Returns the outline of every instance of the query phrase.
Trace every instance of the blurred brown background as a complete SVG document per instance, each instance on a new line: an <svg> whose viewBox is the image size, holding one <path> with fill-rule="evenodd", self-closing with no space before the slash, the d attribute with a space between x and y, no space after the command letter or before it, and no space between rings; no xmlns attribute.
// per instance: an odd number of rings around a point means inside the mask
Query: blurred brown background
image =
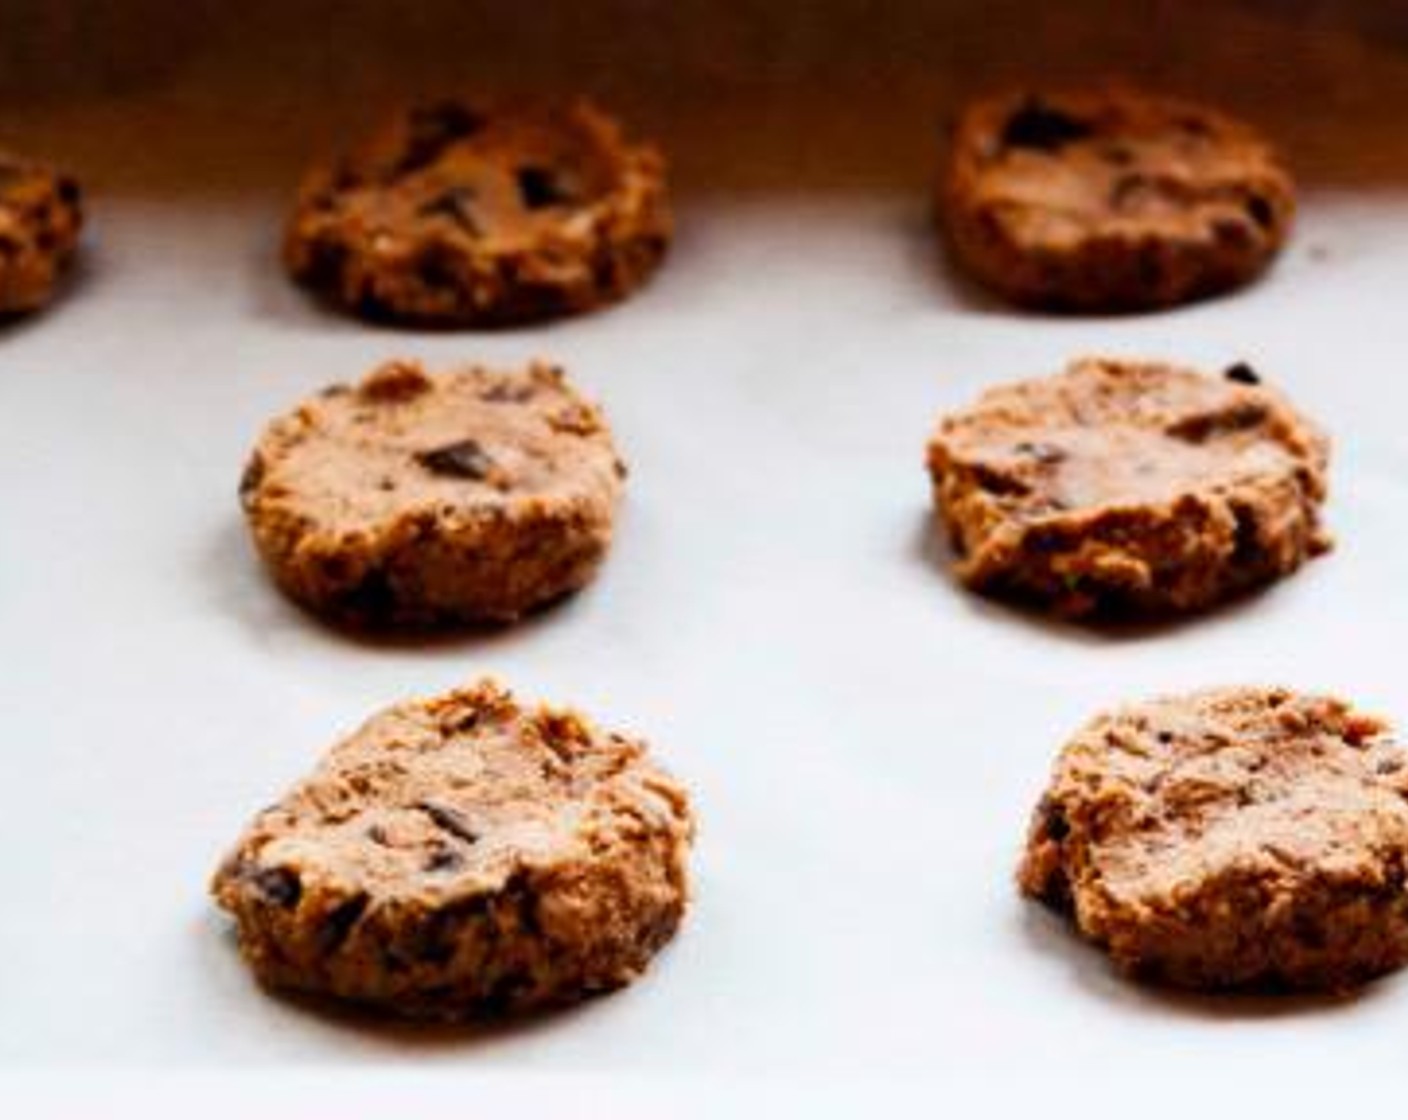
<svg viewBox="0 0 1408 1120"><path fill-rule="evenodd" d="M185 0L0 0L0 141L37 147L80 168L107 189L242 189L285 181L310 154L355 130L389 103L419 92L482 87L592 91L667 144L685 187L712 190L900 186L923 176L943 119L957 97L1006 82L1114 74L1223 101L1272 127L1307 180L1362 185L1408 178L1408 4L1367 0L1132 0L1096 0L885 3L863 0L427 0L411 3L317 0Z"/></svg>

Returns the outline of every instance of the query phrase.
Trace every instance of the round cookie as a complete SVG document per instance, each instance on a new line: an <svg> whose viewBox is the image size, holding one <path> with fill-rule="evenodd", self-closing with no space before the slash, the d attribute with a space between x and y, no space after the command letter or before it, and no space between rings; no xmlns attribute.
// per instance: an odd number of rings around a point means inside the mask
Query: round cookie
<svg viewBox="0 0 1408 1120"><path fill-rule="evenodd" d="M582 586L592 577L608 549L625 472L601 412L578 395L556 367L536 362L520 372L468 367L432 377L416 362L392 361L371 372L358 386L335 385L268 425L248 462L240 486L241 502L256 545L275 581L294 600L335 621L371 629L511 621Z"/></svg>
<svg viewBox="0 0 1408 1120"><path fill-rule="evenodd" d="M237 922L241 952L259 980L271 987L327 995L411 1017L464 1018L557 1005L618 987L638 976L680 925L687 900L686 858L695 829L685 791L650 761L644 742L597 729L574 711L524 707L495 683L484 681L432 699L405 702L381 711L330 750L313 773L253 821L213 878L212 893Z"/></svg>
<svg viewBox="0 0 1408 1120"><path fill-rule="evenodd" d="M954 129L942 185L941 215L953 252L975 278L1016 304L1046 309L1085 312L1125 312L1171 306L1220 293L1246 283L1263 271L1287 238L1294 213L1294 183L1267 142L1249 126L1222 113L1189 102L1114 88L1003 95L974 103L960 115Z"/></svg>
<svg viewBox="0 0 1408 1120"><path fill-rule="evenodd" d="M75 253L81 226L80 191L75 180L46 166L0 151L0 317L39 309L52 299L58 280Z"/></svg>
<svg viewBox="0 0 1408 1120"><path fill-rule="evenodd" d="M957 576L972 589L1033 602L1068 617L1170 614L1195 611L1291 573L1332 544L1319 521L1327 486L1328 443L1321 431L1241 363L1215 378L1163 363L1083 359L1059 375L990 389L971 407L942 418L929 444L927 456L937 510L954 544Z"/></svg>
<svg viewBox="0 0 1408 1120"><path fill-rule="evenodd" d="M1023 892L1071 915L1081 934L1106 949L1119 967L1144 978L1192 988L1339 989L1358 984L1408 963L1408 753L1393 740L1386 725L1334 699L1274 689L1238 688L1209 691L1132 706L1092 721L1064 748L1032 822L1018 881Z"/></svg>
<svg viewBox="0 0 1408 1120"><path fill-rule="evenodd" d="M415 106L353 152L307 177L287 229L283 257L294 279L366 318L443 326L495 326L583 312L621 298L645 282L665 254L673 231L662 156L654 147L627 141L615 121L583 99L565 105L478 103L451 100Z"/></svg>

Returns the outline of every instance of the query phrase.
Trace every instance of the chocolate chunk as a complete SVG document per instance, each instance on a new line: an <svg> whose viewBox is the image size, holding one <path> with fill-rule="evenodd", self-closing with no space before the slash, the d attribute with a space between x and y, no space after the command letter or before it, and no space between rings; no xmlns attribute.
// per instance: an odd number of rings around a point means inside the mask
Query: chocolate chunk
<svg viewBox="0 0 1408 1120"><path fill-rule="evenodd" d="M422 467L434 474L450 477L482 481L488 477L494 466L493 460L475 439L466 439L439 448L417 454L415 458Z"/></svg>
<svg viewBox="0 0 1408 1120"><path fill-rule="evenodd" d="M57 179L56 191L60 200L71 206L76 206L80 203L81 191L79 185L75 179L66 175L62 175Z"/></svg>
<svg viewBox="0 0 1408 1120"><path fill-rule="evenodd" d="M975 464L971 469L979 486L990 493L997 495L1019 496L1030 494L1032 487L1021 478L984 464Z"/></svg>
<svg viewBox="0 0 1408 1120"><path fill-rule="evenodd" d="M532 165L520 167L517 172L518 187L525 209L534 210L567 204L573 200L572 192L568 189L557 172L547 168Z"/></svg>
<svg viewBox="0 0 1408 1120"><path fill-rule="evenodd" d="M425 801L418 804L417 808L427 815L440 829L469 844L477 843L479 836L462 814L452 808L436 802Z"/></svg>
<svg viewBox="0 0 1408 1120"><path fill-rule="evenodd" d="M1046 837L1058 843L1062 841L1070 832L1069 824L1061 806L1053 802L1048 802L1043 807L1043 829Z"/></svg>
<svg viewBox="0 0 1408 1120"><path fill-rule="evenodd" d="M346 246L330 236L323 236L312 241L308 246L299 277L310 286L329 291L336 292L341 291L344 272L347 263L348 253Z"/></svg>
<svg viewBox="0 0 1408 1120"><path fill-rule="evenodd" d="M1243 503L1234 503L1232 507L1234 518L1234 547L1231 562L1235 565L1251 568L1257 566L1264 558L1265 552L1262 542L1259 516L1253 506Z"/></svg>
<svg viewBox="0 0 1408 1120"><path fill-rule="evenodd" d="M500 975L490 986L484 998L484 1007L487 1014L501 1014L512 1006L527 992L533 988L534 983L531 973L525 970L513 970Z"/></svg>
<svg viewBox="0 0 1408 1120"><path fill-rule="evenodd" d="M1268 411L1265 405L1256 401L1248 401L1241 404L1215 411L1190 416L1171 425L1167 431L1167 435L1195 443L1202 443L1212 437L1247 431L1261 426L1268 419Z"/></svg>
<svg viewBox="0 0 1408 1120"><path fill-rule="evenodd" d="M427 872L443 872L455 870L464 864L463 856L457 851L447 848L438 848L431 852L423 865L423 869Z"/></svg>
<svg viewBox="0 0 1408 1120"><path fill-rule="evenodd" d="M1051 443L1023 441L1015 445L1014 450L1021 455L1028 456L1045 465L1054 465L1063 461L1068 457L1066 452L1061 448Z"/></svg>
<svg viewBox="0 0 1408 1120"><path fill-rule="evenodd" d="M1252 220L1263 230L1269 230L1275 225L1275 212L1271 202L1265 196L1258 194L1253 194L1246 200L1245 207Z"/></svg>
<svg viewBox="0 0 1408 1120"><path fill-rule="evenodd" d="M1224 376L1227 380L1248 385L1257 385L1261 383L1261 378L1251 366L1244 362L1238 362L1224 370Z"/></svg>
<svg viewBox="0 0 1408 1120"><path fill-rule="evenodd" d="M1031 98L1008 119L1002 134L1002 144L1009 148L1021 148L1055 152L1069 143L1089 137L1094 131L1090 124L1051 106L1035 98Z"/></svg>
<svg viewBox="0 0 1408 1120"><path fill-rule="evenodd" d="M405 150L396 165L396 171L401 174L413 172L430 164L454 141L468 137L481 129L485 122L482 116L468 107L452 101L445 101L417 107L410 112Z"/></svg>
<svg viewBox="0 0 1408 1120"><path fill-rule="evenodd" d="M249 882L268 904L284 909L292 909L296 907L302 895L302 884L296 872L284 867L254 869L248 876Z"/></svg>
<svg viewBox="0 0 1408 1120"><path fill-rule="evenodd" d="M345 942L351 931L368 906L369 898L365 892L359 892L335 906L323 919L315 936L319 952L325 955L333 953Z"/></svg>
<svg viewBox="0 0 1408 1120"><path fill-rule="evenodd" d="M337 598L338 608L357 619L368 622L375 622L388 618L394 614L397 598L395 590L385 570L379 566L367 570L355 584L341 593Z"/></svg>
<svg viewBox="0 0 1408 1120"><path fill-rule="evenodd" d="M418 255L416 266L417 277L425 288L434 291L458 292L460 284L461 256L443 245L432 244Z"/></svg>
<svg viewBox="0 0 1408 1120"><path fill-rule="evenodd" d="M449 219L473 236L480 236L483 232L474 215L473 208L475 193L472 188L465 186L454 186L442 192L421 205L418 212L423 216L430 217L441 216Z"/></svg>

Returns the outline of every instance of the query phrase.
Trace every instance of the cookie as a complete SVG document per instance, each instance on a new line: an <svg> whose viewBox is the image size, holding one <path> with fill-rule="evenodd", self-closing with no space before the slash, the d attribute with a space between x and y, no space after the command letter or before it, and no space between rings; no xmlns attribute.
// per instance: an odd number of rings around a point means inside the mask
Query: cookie
<svg viewBox="0 0 1408 1120"><path fill-rule="evenodd" d="M46 166L0 151L0 317L39 309L52 299L59 279L75 255L81 225L80 190L75 180Z"/></svg>
<svg viewBox="0 0 1408 1120"><path fill-rule="evenodd" d="M313 171L306 180L287 229L284 248L286 267L297 281L366 318L429 325L478 327L519 323L586 311L625 297L652 274L668 247L672 228L663 157L654 147L628 141L614 120L583 99L563 105L450 101L417 105L333 165Z"/></svg>
<svg viewBox="0 0 1408 1120"><path fill-rule="evenodd" d="M694 833L686 792L651 761L643 741L600 730L571 710L523 706L494 682L483 682L431 699L404 702L382 711L332 748L312 774L251 823L213 878L213 896L236 921L241 952L258 979L273 988L332 996L408 1017L465 1018L564 1004L624 985L640 974L680 925L688 895L686 859Z"/></svg>
<svg viewBox="0 0 1408 1120"><path fill-rule="evenodd" d="M277 584L295 601L336 622L374 629L511 621L580 587L590 580L608 550L625 471L601 412L576 393L558 368L538 362L515 372L470 366L433 377L415 362L391 361L354 386L335 385L268 425L242 474L240 498L256 547Z"/></svg>
<svg viewBox="0 0 1408 1120"><path fill-rule="evenodd" d="M1319 519L1327 488L1328 442L1319 429L1242 363L1216 378L1162 363L1084 358L1059 375L990 389L971 407L942 418L927 448L936 507L952 538L958 578L975 590L1027 601L1068 617L1162 615L1199 610L1293 572L1332 544Z"/></svg>
<svg viewBox="0 0 1408 1120"><path fill-rule="evenodd" d="M979 101L962 112L954 128L941 190L941 217L954 255L977 280L1018 305L1079 312L1125 312L1165 307L1211 296L1245 284L1263 271L1287 239L1294 212L1294 183L1268 143L1248 125L1215 110L1181 100L1114 89L1012 94Z"/></svg>
<svg viewBox="0 0 1408 1120"><path fill-rule="evenodd" d="M1408 963L1408 752L1394 740L1386 724L1335 699L1264 688L1228 688L1130 706L1092 721L1062 750L1048 788L1034 814L1018 880L1024 893L1070 915L1082 935L1106 949L1119 967L1142 978L1197 989L1343 989Z"/></svg>

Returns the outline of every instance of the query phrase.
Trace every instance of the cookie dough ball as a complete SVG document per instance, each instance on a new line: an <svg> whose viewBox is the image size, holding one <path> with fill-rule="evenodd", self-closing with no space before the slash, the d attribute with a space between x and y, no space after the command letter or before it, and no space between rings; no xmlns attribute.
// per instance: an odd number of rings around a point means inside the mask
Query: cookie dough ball
<svg viewBox="0 0 1408 1120"><path fill-rule="evenodd" d="M74 179L43 165L0 150L0 317L33 311L51 302L59 279L74 257L81 227L80 190Z"/></svg>
<svg viewBox="0 0 1408 1120"><path fill-rule="evenodd" d="M624 985L639 975L679 927L687 901L686 861L694 826L685 791L650 760L644 742L598 729L572 710L522 706L504 689L488 681L432 699L405 702L382 711L330 750L312 775L255 818L214 877L213 895L236 920L242 954L257 977L270 987L332 996L407 1017L466 1018L563 1004Z"/></svg>
<svg viewBox="0 0 1408 1120"><path fill-rule="evenodd" d="M390 361L356 386L334 386L269 424L248 462L239 492L254 542L274 580L292 599L334 621L365 629L412 628L511 621L580 587L590 580L608 550L625 471L601 412L576 393L558 368L538 362L519 372L467 367L434 377L414 362Z"/></svg>
<svg viewBox="0 0 1408 1120"><path fill-rule="evenodd" d="M366 318L428 325L482 327L537 320L585 311L620 299L644 283L664 256L673 231L662 155L652 146L628 141L615 121L584 100L563 105L449 101L417 105L342 159L308 175L286 231L284 257L289 273L299 282Z"/></svg>
<svg viewBox="0 0 1408 1120"><path fill-rule="evenodd" d="M958 578L975 590L1025 600L1070 617L1154 616L1196 611L1293 572L1331 545L1319 519L1327 484L1328 442L1318 429L1243 363L1214 378L1164 363L1084 358L1056 376L1002 386L985 392L973 406L942 418L927 450L937 510L953 541Z"/></svg>
<svg viewBox="0 0 1408 1120"><path fill-rule="evenodd" d="M972 103L956 122L942 183L941 215L954 254L975 278L1014 303L1045 309L1084 312L1125 312L1165 307L1211 296L1245 284L1263 271L1287 239L1294 211L1294 183L1267 142L1253 128L1220 112L1189 102L1118 89L1014 93Z"/></svg>
<svg viewBox="0 0 1408 1120"><path fill-rule="evenodd" d="M1106 949L1120 968L1150 980L1198 989L1344 989L1400 967L1408 960L1408 756L1383 722L1328 697L1298 695L1283 689L1238 688L1209 691L1137 705L1094 719L1064 749L1033 819L1018 879L1024 893L1070 915L1082 935Z"/></svg>

